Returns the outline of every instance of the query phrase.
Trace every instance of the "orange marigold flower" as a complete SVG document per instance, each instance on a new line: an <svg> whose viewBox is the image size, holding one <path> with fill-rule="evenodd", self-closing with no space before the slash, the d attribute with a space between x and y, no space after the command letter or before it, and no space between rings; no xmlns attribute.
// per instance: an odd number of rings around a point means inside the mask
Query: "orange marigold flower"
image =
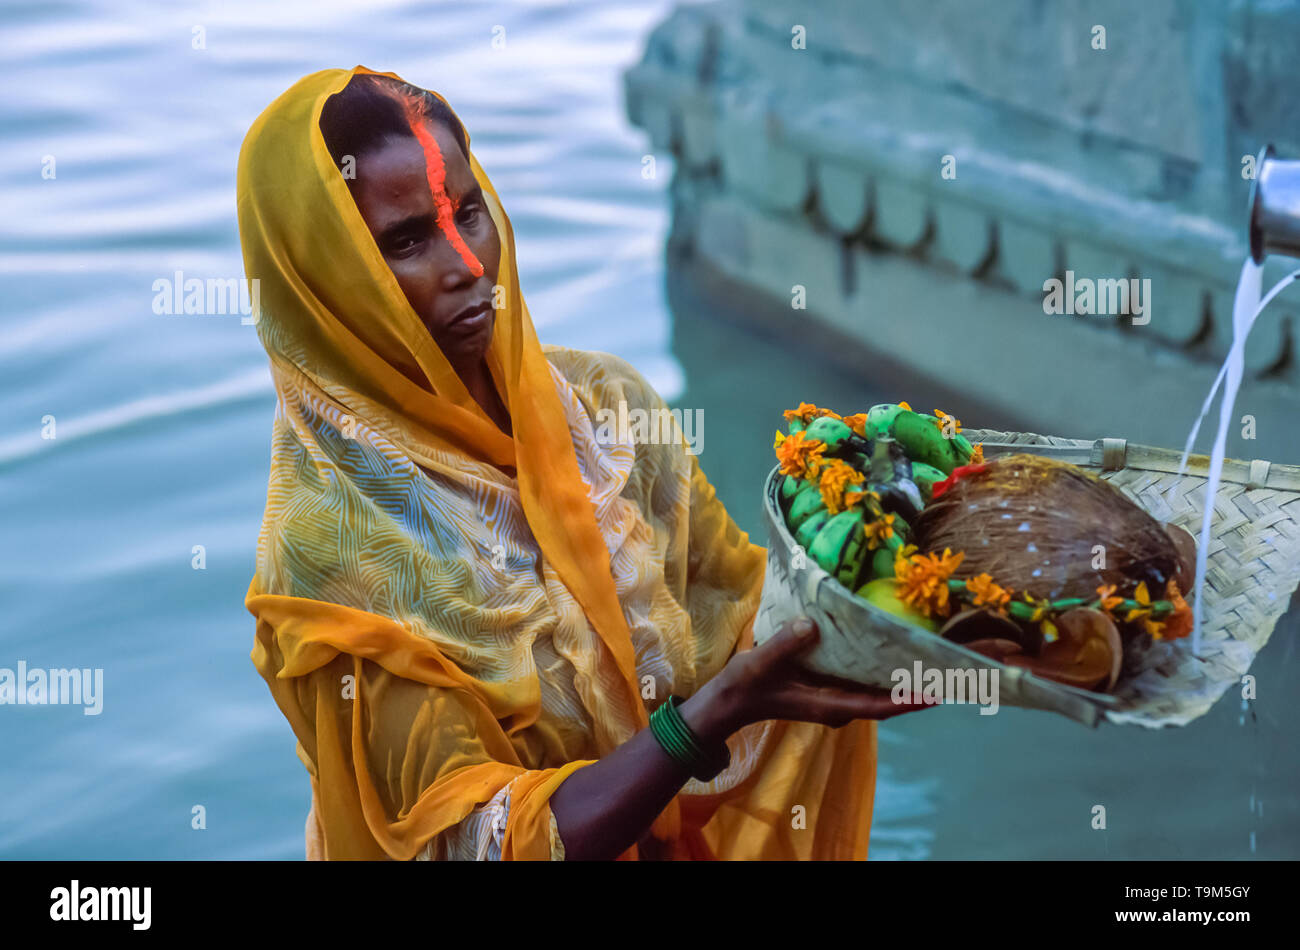
<svg viewBox="0 0 1300 950"><path fill-rule="evenodd" d="M831 410L819 408L813 404L801 402L797 409L784 411L783 415L787 422L797 418L806 425L813 419L824 416L830 416L836 419L842 418Z"/></svg>
<svg viewBox="0 0 1300 950"><path fill-rule="evenodd" d="M859 413L845 416L840 419L852 430L858 435L865 438L865 425L867 418L867 414L863 413Z"/></svg>
<svg viewBox="0 0 1300 950"><path fill-rule="evenodd" d="M936 425L942 430L950 419L952 423L954 434L961 432L962 428L961 422L956 417L936 408L933 412L936 417Z"/></svg>
<svg viewBox="0 0 1300 950"><path fill-rule="evenodd" d="M974 595L973 606L990 606L996 608L1000 613L1004 611L1011 598L1011 592L995 583L989 573L982 573L974 577L966 580L965 585L967 590Z"/></svg>
<svg viewBox="0 0 1300 950"><path fill-rule="evenodd" d="M885 545L894 534L893 524L896 516L891 513L885 515L881 518L868 522L864 526L865 536L867 540L868 550L875 550Z"/></svg>
<svg viewBox="0 0 1300 950"><path fill-rule="evenodd" d="M1164 628L1159 638L1175 639L1187 636L1192 632L1193 622L1193 611L1182 596L1178 586L1172 578L1168 581L1166 598L1174 605L1174 611L1164 620Z"/></svg>
<svg viewBox="0 0 1300 950"><path fill-rule="evenodd" d="M900 401L897 405L904 410L909 411L913 411L909 403L905 401Z"/></svg>
<svg viewBox="0 0 1300 950"><path fill-rule="evenodd" d="M819 440L807 438L802 431L787 436L777 431L774 447L783 474L806 478L816 477L825 463L823 456L826 447L825 443Z"/></svg>
<svg viewBox="0 0 1300 950"><path fill-rule="evenodd" d="M983 464L985 460L983 451L982 442L973 446L972 453L968 464L972 465Z"/></svg>
<svg viewBox="0 0 1300 950"><path fill-rule="evenodd" d="M1099 586L1096 590L1099 597L1099 609L1105 612L1109 612L1122 602L1123 598L1115 594L1117 588L1115 584Z"/></svg>
<svg viewBox="0 0 1300 950"><path fill-rule="evenodd" d="M819 484L820 493L829 513L833 515L843 511L851 504L846 495L846 491L850 485L859 484L865 481L864 476L852 468L848 463L838 459L831 459L822 472ZM847 493L855 496L854 500L860 500L866 493L859 491Z"/></svg>
<svg viewBox="0 0 1300 950"><path fill-rule="evenodd" d="M946 547L943 554L913 554L906 557L898 556L895 561L895 577L896 593L900 600L929 617L946 616L949 610L949 590L947 581L964 558L964 552L953 553Z"/></svg>

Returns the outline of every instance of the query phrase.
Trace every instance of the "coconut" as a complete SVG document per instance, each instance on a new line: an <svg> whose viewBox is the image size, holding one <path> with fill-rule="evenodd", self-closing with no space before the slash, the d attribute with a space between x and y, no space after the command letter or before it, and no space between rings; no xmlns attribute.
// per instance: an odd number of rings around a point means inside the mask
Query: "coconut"
<svg viewBox="0 0 1300 950"><path fill-rule="evenodd" d="M912 540L922 552L962 551L965 556L953 576L964 579L985 573L1018 596L1027 591L1036 599L1095 598L1097 587L1114 584L1121 595L1130 596L1139 582L1146 582L1154 598L1162 595L1169 579L1187 575L1186 555L1165 527L1109 483L1076 466L1035 455L1015 453L960 472L925 509L913 525Z"/></svg>

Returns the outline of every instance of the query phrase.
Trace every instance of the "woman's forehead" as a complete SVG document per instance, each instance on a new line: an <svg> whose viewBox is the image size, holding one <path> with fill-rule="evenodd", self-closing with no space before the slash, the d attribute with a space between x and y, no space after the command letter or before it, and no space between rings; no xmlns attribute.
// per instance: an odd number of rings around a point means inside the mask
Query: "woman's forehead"
<svg viewBox="0 0 1300 950"><path fill-rule="evenodd" d="M357 183L373 197L384 197L390 200L411 197L415 193L428 195L429 173L424 150L414 137L389 138L380 146L362 156L357 163ZM471 168L456 139L448 129L437 123L431 123L430 127L437 143L445 171L445 189L453 203L476 186L476 181Z"/></svg>

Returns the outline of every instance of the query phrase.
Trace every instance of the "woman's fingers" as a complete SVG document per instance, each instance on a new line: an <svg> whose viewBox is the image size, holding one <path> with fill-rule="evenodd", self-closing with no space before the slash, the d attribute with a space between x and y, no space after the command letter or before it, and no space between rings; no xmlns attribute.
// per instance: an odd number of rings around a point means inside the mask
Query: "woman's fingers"
<svg viewBox="0 0 1300 950"><path fill-rule="evenodd" d="M819 632L814 621L808 618L796 618L781 625L771 639L755 650L756 656L760 656L765 668L793 658L811 648L819 638Z"/></svg>
<svg viewBox="0 0 1300 950"><path fill-rule="evenodd" d="M874 687L855 681L806 669L801 667L796 672L793 678L793 682L805 684L810 687L821 688L827 687L849 692L861 693L879 691L880 687Z"/></svg>
<svg viewBox="0 0 1300 950"><path fill-rule="evenodd" d="M926 702L920 694L914 694L905 702L895 702L892 690L862 686L846 689L825 686L819 687L802 686L793 690L786 700L790 708L787 718L824 724L838 727L854 719L883 720L899 714L940 704L936 702Z"/></svg>
<svg viewBox="0 0 1300 950"><path fill-rule="evenodd" d="M918 693L907 702L895 702L892 689L875 687L805 669L797 658L817 643L820 634L814 621L803 616L782 624L771 638L744 657L736 657L743 691L751 698L750 708L758 719L771 718L811 722L839 727L855 719L883 719L939 703L925 702Z"/></svg>

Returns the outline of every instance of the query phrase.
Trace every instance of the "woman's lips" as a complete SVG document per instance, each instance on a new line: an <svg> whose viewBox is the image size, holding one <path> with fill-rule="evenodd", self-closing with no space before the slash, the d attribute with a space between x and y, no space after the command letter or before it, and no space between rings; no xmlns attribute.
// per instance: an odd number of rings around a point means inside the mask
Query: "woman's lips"
<svg viewBox="0 0 1300 950"><path fill-rule="evenodd" d="M484 302L471 308L467 308L452 318L448 325L448 329L453 329L459 332L471 331L480 327L486 322L492 312L492 308L489 302Z"/></svg>

